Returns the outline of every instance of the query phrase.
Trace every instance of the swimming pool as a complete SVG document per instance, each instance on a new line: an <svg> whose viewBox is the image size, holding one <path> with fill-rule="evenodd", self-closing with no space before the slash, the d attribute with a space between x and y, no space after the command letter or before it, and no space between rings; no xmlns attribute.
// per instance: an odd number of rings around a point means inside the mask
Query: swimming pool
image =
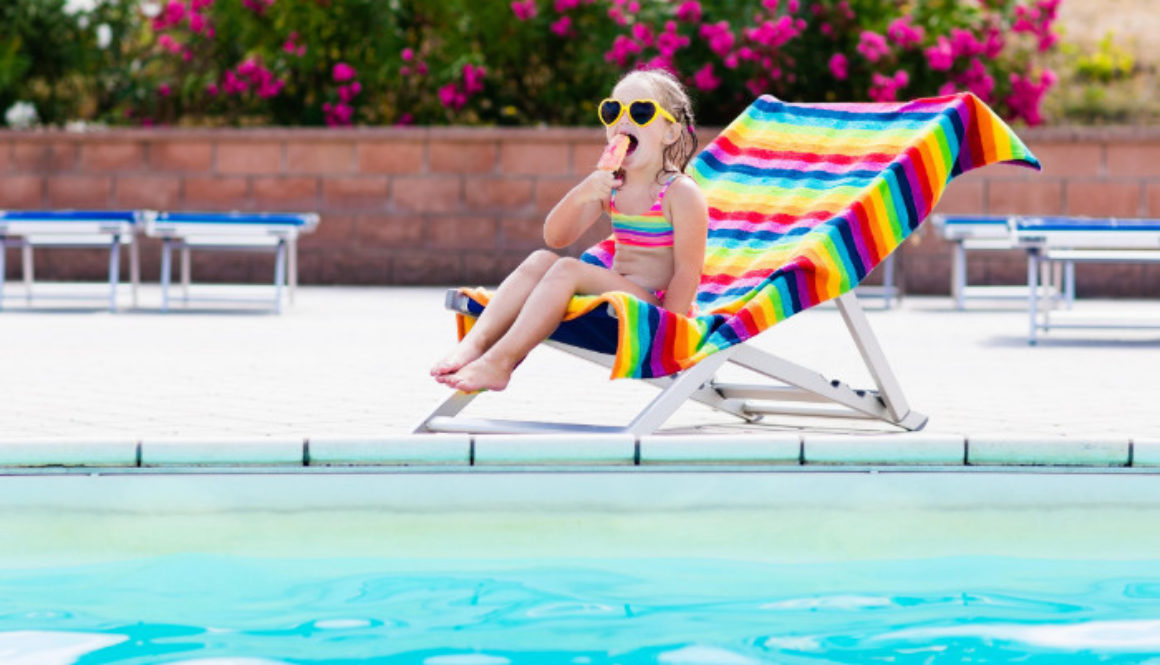
<svg viewBox="0 0 1160 665"><path fill-rule="evenodd" d="M1160 648L1160 475L1140 473L843 471L368 473L356 471L325 473L142 473L33 475L0 477L0 662L45 664L176 663L202 665L292 663L422 663L430 665L525 663L757 663L1146 662Z"/></svg>

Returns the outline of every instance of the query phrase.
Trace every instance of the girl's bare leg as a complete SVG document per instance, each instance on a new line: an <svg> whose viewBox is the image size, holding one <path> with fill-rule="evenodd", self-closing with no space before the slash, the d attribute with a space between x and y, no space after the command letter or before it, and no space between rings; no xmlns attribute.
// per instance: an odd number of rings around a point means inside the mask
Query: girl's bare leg
<svg viewBox="0 0 1160 665"><path fill-rule="evenodd" d="M432 367L431 374L438 381L446 383L444 379L481 355L508 330L519 313L520 309L534 288L560 257L547 250L536 250L500 284L487 306L475 324L454 349Z"/></svg>
<svg viewBox="0 0 1160 665"><path fill-rule="evenodd" d="M598 294L613 291L625 291L654 304L660 304L650 292L611 270L587 264L572 258L559 258L534 288L508 330L478 357L447 378L444 383L459 390L471 393L482 389L501 390L505 388L516 365L538 344L548 337L559 324L573 295L578 294Z"/></svg>

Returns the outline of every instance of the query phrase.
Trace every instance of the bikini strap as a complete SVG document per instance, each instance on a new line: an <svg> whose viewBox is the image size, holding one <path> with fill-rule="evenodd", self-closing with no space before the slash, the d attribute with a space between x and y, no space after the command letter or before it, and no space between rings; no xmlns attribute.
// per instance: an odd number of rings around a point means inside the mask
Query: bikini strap
<svg viewBox="0 0 1160 665"><path fill-rule="evenodd" d="M658 193L657 198L657 203L662 202L666 194L668 189L673 182L682 174L678 173L675 173L665 182L661 189Z"/></svg>

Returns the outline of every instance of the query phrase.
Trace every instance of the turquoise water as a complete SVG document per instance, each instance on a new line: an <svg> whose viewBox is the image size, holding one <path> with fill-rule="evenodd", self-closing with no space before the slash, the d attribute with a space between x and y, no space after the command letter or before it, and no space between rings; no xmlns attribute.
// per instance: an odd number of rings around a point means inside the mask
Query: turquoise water
<svg viewBox="0 0 1160 665"><path fill-rule="evenodd" d="M181 663L185 665L248 665L345 663L420 663L424 665L499 665L510 663L716 665L858 663L1143 663L1160 664L1160 561L1085 561L996 557L956 557L912 560L775 563L702 558L505 560L351 558L301 559L189 554L61 567L32 567L0 571L0 663L62 665Z"/></svg>

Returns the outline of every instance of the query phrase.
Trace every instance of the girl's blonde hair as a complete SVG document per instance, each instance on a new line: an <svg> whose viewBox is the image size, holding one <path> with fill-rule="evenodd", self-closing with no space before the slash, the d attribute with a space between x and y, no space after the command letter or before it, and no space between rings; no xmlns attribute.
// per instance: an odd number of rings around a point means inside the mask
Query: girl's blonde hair
<svg viewBox="0 0 1160 665"><path fill-rule="evenodd" d="M635 79L642 80L654 90L658 102L675 117L681 130L679 139L663 150L664 168L684 172L688 164L697 151L698 141L695 131L695 120L690 97L681 82L670 72L664 69L655 68L632 71L621 78L617 86L626 81Z"/></svg>

